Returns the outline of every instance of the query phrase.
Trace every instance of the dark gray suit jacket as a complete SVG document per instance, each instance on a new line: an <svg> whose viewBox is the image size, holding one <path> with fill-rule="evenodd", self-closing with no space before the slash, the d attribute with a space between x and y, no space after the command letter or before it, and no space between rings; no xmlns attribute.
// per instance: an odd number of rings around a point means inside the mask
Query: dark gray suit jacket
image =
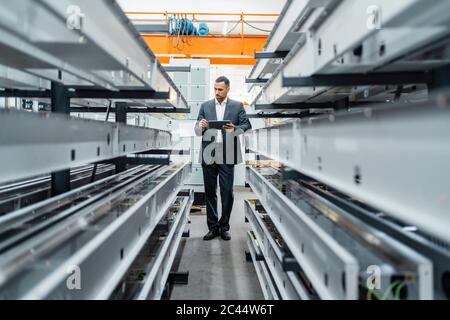
<svg viewBox="0 0 450 320"><path fill-rule="evenodd" d="M251 124L244 109L243 104L240 102L232 100L228 98L224 114L224 120L230 120L235 126L235 133L227 133L222 129L223 143L223 147L224 163L231 164L237 164L242 162L243 160L238 136L246 131L251 129ZM217 119L215 103L215 98L202 104L199 113L195 127L195 131L198 136L203 136L202 147L200 156L200 160L203 165L211 163L205 163L205 160L202 156L204 149L206 148L215 141L215 136L216 130L212 130L214 132L207 132L211 130L203 130L199 125L199 121L203 119L210 121L218 120ZM235 153L229 158L226 154L231 150ZM231 157L232 161L230 162Z"/></svg>

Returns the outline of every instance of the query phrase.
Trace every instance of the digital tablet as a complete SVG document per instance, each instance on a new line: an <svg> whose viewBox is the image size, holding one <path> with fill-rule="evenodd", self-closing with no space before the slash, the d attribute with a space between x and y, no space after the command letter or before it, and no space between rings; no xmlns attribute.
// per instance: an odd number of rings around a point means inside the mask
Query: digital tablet
<svg viewBox="0 0 450 320"><path fill-rule="evenodd" d="M221 130L223 126L229 123L231 123L231 121L227 120L223 120L225 121L208 121L208 128L211 129L216 129Z"/></svg>

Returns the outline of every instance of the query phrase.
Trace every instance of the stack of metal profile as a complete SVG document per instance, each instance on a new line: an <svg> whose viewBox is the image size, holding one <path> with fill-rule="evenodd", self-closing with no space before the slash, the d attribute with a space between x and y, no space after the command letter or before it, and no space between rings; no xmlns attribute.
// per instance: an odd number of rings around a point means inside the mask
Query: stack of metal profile
<svg viewBox="0 0 450 320"><path fill-rule="evenodd" d="M172 136L169 131L128 125L127 115L133 113L190 113L186 100L115 1L106 0L98 1L21 0L0 3L0 97L23 99L17 108L0 108L0 262L0 299L159 299L164 294L171 269L193 200L193 191L182 189L191 169L189 162L175 163L170 159ZM90 112L101 114L104 121L82 119L73 115ZM29 99L45 107L33 110L25 99Z"/></svg>
<svg viewBox="0 0 450 320"><path fill-rule="evenodd" d="M449 211L450 145L447 138L450 133L449 74L450 18L448 1L425 2L421 1L311 1L288 1L262 52L256 54L257 62L247 82L262 86L253 103L254 117L284 119L277 124L248 133L248 150L261 159L279 161L279 168L252 166L247 167L247 181L258 197L258 202L247 203L247 218L253 227L249 238L249 251L257 267L260 280L268 298L293 299L450 299L450 228ZM283 252L275 241L280 235L289 251Z"/></svg>

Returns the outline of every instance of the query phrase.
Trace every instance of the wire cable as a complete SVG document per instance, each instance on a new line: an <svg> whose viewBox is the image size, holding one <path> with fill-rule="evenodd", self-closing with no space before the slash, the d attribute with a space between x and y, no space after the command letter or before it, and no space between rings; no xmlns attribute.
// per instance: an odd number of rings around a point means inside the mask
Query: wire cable
<svg viewBox="0 0 450 320"><path fill-rule="evenodd" d="M390 285L380 298L376 293L375 295L374 289L371 289L367 288L368 290L366 297L366 300L373 300L372 297L373 296L378 300L387 300L389 296L391 293L393 294L395 299L399 301L400 290L404 287L406 283L399 280L390 284ZM394 293L394 289L397 285L397 287Z"/></svg>
<svg viewBox="0 0 450 320"><path fill-rule="evenodd" d="M267 30L256 27L252 25L244 20L244 23L252 28L256 29L257 30L265 32L269 32L269 33L273 30Z"/></svg>
<svg viewBox="0 0 450 320"><path fill-rule="evenodd" d="M242 19L240 19L230 30L225 33L225 35L227 35L234 31L234 30L242 21Z"/></svg>

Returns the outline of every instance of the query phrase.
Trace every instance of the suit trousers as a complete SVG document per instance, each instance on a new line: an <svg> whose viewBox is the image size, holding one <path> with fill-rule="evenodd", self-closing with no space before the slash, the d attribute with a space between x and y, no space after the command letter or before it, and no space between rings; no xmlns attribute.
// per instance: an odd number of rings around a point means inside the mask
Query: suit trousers
<svg viewBox="0 0 450 320"><path fill-rule="evenodd" d="M230 227L229 222L234 200L233 190L234 180L234 165L220 164L215 163L210 165L202 165L205 191L207 215L207 224L210 231L215 230L229 231ZM220 220L219 220L217 208L217 177L219 177L220 194L222 205L221 203L222 212Z"/></svg>

